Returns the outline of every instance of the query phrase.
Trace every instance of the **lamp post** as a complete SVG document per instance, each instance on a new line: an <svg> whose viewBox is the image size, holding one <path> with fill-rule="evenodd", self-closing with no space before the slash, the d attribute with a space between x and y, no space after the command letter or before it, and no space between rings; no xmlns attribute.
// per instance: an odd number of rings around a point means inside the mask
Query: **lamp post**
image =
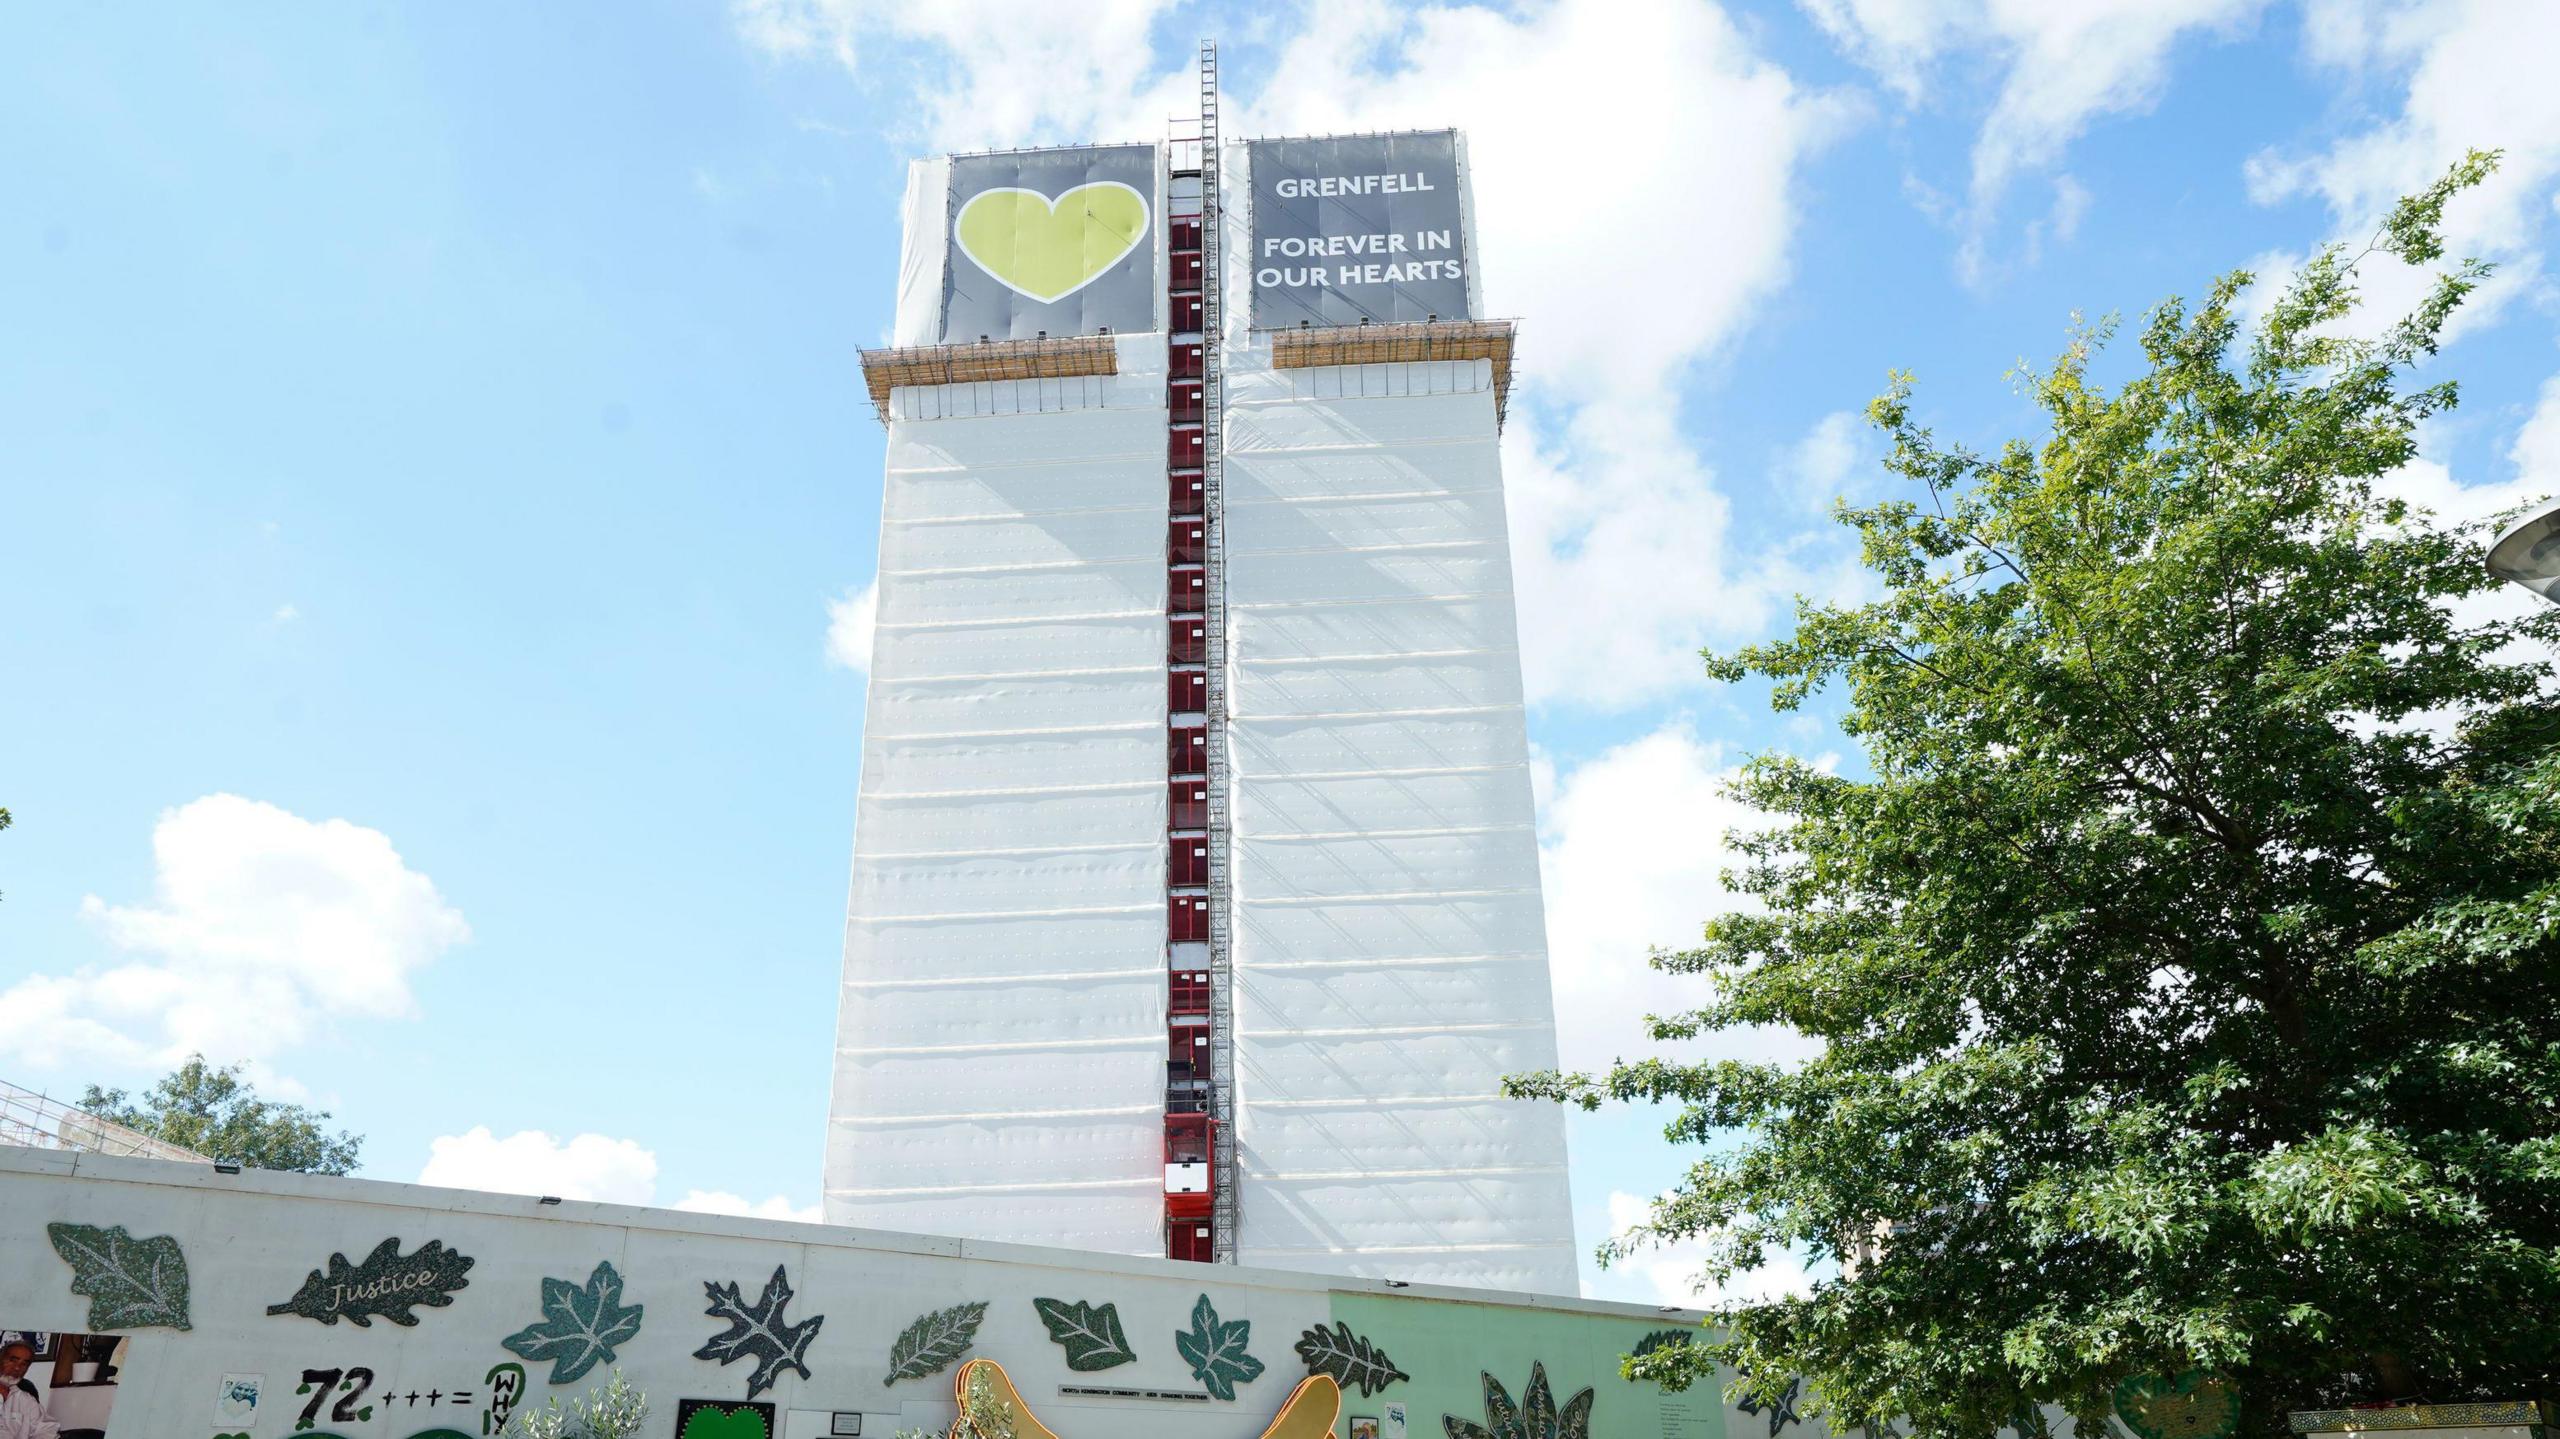
<svg viewBox="0 0 2560 1439"><path fill-rule="evenodd" d="M2490 545L2486 557L2487 568L2494 576L2520 585L2555 603L2560 603L2560 506L2556 506L2511 527Z"/></svg>

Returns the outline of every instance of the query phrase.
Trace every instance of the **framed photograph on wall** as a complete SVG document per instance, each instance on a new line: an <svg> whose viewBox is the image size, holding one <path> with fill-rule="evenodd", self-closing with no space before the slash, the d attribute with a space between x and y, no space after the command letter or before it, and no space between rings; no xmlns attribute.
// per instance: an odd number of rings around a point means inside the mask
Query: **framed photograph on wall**
<svg viewBox="0 0 2560 1439"><path fill-rule="evenodd" d="M1378 1418L1374 1416L1362 1416L1354 1415L1349 1420L1349 1439L1379 1439L1380 1427Z"/></svg>

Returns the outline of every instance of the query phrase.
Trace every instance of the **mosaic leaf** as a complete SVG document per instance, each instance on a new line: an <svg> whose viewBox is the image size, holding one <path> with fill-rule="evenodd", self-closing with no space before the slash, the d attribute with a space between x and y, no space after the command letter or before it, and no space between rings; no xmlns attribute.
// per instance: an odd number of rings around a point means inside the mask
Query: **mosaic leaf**
<svg viewBox="0 0 2560 1439"><path fill-rule="evenodd" d="M1192 1312L1190 1329L1175 1333L1176 1348L1208 1393L1219 1400L1235 1400L1235 1385L1256 1379L1265 1371L1263 1362L1246 1352L1250 1337L1250 1321L1221 1322L1207 1294L1201 1294Z"/></svg>
<svg viewBox="0 0 2560 1439"><path fill-rule="evenodd" d="M501 1346L527 1360L553 1362L550 1384L573 1383L600 1362L613 1362L616 1347L629 1341L641 1328L644 1305L621 1305L622 1279L609 1261L599 1262L583 1287L567 1280L546 1277L542 1281L543 1320L501 1340Z"/></svg>
<svg viewBox="0 0 2560 1439"><path fill-rule="evenodd" d="M1803 1383L1802 1376L1797 1376L1773 1399L1765 1401L1755 1396L1745 1398L1736 1405L1741 1412L1757 1415L1766 1413L1769 1439L1776 1439L1787 1425L1803 1423L1795 1408Z"/></svg>
<svg viewBox="0 0 2560 1439"><path fill-rule="evenodd" d="M972 1302L925 1314L913 1322L894 1342L890 1357L891 1371L883 1381L884 1387L904 1378L922 1378L945 1369L970 1347L988 1306L986 1302Z"/></svg>
<svg viewBox="0 0 2560 1439"><path fill-rule="evenodd" d="M1070 1371L1092 1372L1135 1361L1136 1357L1126 1338L1114 1304L1093 1305L1082 1300L1073 1303L1047 1298L1035 1298L1032 1302L1051 1339L1063 1348Z"/></svg>
<svg viewBox="0 0 2560 1439"><path fill-rule="evenodd" d="M1558 1410L1541 1362L1535 1362L1521 1405L1515 1405L1505 1387L1488 1372L1481 1372L1486 1423L1480 1424L1453 1414L1442 1416L1446 1439L1589 1439L1595 1391L1587 1386Z"/></svg>
<svg viewBox="0 0 2560 1439"><path fill-rule="evenodd" d="M1589 1439L1591 1415L1595 1396L1594 1388L1586 1387L1566 1403L1559 1417L1558 1439Z"/></svg>
<svg viewBox="0 0 2560 1439"><path fill-rule="evenodd" d="M334 1326L341 1317L358 1327L369 1327L373 1316L405 1327L419 1323L413 1306L443 1307L452 1304L452 1293L468 1286L465 1276L475 1259L445 1248L441 1240L430 1240L404 1259L397 1252L401 1241L396 1237L385 1239L360 1263L350 1264L343 1253L331 1253L325 1271L313 1269L290 1299L266 1307L267 1315L295 1314Z"/></svg>
<svg viewBox="0 0 2560 1439"><path fill-rule="evenodd" d="M1329 1330L1321 1324L1304 1331L1294 1347L1310 1372L1329 1375L1346 1389L1356 1386L1364 1397L1411 1376L1396 1368L1388 1355L1365 1337L1355 1336L1346 1322L1339 1321Z"/></svg>
<svg viewBox="0 0 2560 1439"><path fill-rule="evenodd" d="M730 1326L704 1343L692 1357L715 1360L724 1366L738 1359L753 1357L757 1362L748 1379L748 1401L774 1386L783 1368L795 1369L803 1379L812 1377L804 1359L825 1318L817 1315L794 1323L784 1319L783 1310L794 1295L783 1266L778 1264L756 1303L749 1305L737 1283L705 1283L711 1317L727 1321Z"/></svg>
<svg viewBox="0 0 2560 1439"><path fill-rule="evenodd" d="M190 1329L188 1270L179 1243L173 1236L134 1238L120 1225L106 1228L66 1222L49 1223L46 1230L55 1252L75 1270L70 1292L90 1298L87 1327L92 1333L147 1327Z"/></svg>

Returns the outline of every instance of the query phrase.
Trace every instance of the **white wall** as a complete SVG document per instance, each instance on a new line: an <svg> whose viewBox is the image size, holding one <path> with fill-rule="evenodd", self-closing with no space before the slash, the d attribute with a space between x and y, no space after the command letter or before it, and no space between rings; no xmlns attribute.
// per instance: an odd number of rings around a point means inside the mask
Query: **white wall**
<svg viewBox="0 0 2560 1439"><path fill-rule="evenodd" d="M1271 371L1259 354L1240 354L1231 378L1226 473L1232 661L1236 987L1242 1247L1245 1262L1554 1294L1577 1290L1561 1111L1499 1096L1502 1077L1555 1065L1553 1019L1493 395L1485 361Z"/></svg>
<svg viewBox="0 0 2560 1439"><path fill-rule="evenodd" d="M1445 1310L1449 1295L1364 1282L1156 1260L1101 1261L1068 1252L774 1222L255 1171L226 1177L204 1166L0 1148L0 1326L64 1330L88 1328L88 1300L71 1292L72 1272L47 1243L47 1222L119 1225L136 1237L174 1236L191 1277L191 1328L134 1330L110 1439L185 1439L220 1432L289 1436L302 1399L291 1394L305 1368L374 1371L372 1420L316 1431L399 1439L439 1426L480 1434L479 1406L384 1403L394 1394L480 1390L491 1365L515 1360L498 1341L537 1319L544 1278L585 1279L600 1259L613 1262L645 1317L617 1361L658 1406L648 1433L671 1433L678 1398L743 1398L748 1363L722 1367L691 1353L722 1326L704 1313L705 1281L737 1281L752 1295L779 1263L797 1292L787 1317L825 1316L803 1380L787 1372L771 1395L807 1432L824 1433L826 1412L862 1411L866 1439L886 1439L898 1425L947 1426L950 1374L882 1385L895 1336L919 1315L965 1301L990 1302L973 1354L1000 1359L1038 1412L1065 1434L1204 1439L1258 1434L1303 1370L1289 1351L1295 1336L1328 1318L1338 1293ZM367 1329L267 1313L336 1251L356 1260L393 1235L404 1253L435 1239L475 1261L449 1308L419 1308L414 1328L377 1320ZM1252 1322L1252 1351L1270 1367L1231 1404L1080 1398L1057 1392L1068 1383L1199 1392L1170 1338L1205 1293L1224 1319ZM1071 1374L1028 1301L1035 1296L1115 1303L1139 1361L1098 1373ZM1632 1306L1525 1302L1457 1307L1543 1324L1580 1315L1618 1328L1683 1322ZM216 1385L228 1373L263 1375L267 1396L251 1426L214 1423ZM551 1393L543 1364L528 1363L532 1404ZM1413 1439L1439 1432L1437 1414L1418 1417Z"/></svg>
<svg viewBox="0 0 2560 1439"><path fill-rule="evenodd" d="M1166 419L1162 336L1123 338L1118 376L895 390L882 519L877 630L868 694L824 1195L829 1222L1160 1255L1164 1027Z"/></svg>

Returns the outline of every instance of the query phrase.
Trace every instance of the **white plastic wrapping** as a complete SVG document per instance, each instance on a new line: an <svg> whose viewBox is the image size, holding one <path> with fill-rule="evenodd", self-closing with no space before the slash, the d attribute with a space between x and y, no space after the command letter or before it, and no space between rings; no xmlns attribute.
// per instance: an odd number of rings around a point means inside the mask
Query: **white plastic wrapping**
<svg viewBox="0 0 2560 1439"><path fill-rule="evenodd" d="M939 336L949 222L950 157L939 156L911 161L902 206L903 245L891 344L902 347L934 344Z"/></svg>
<svg viewBox="0 0 2560 1439"><path fill-rule="evenodd" d="M1499 1095L1501 1077L1553 1065L1555 1045L1490 372L1481 361L1273 372L1252 362L1231 370L1226 474L1235 794L1235 1001L1243 1262L1552 1293L1574 1292L1576 1262L1560 1112Z"/></svg>
<svg viewBox="0 0 2560 1439"><path fill-rule="evenodd" d="M882 524L878 625L868 703L825 1187L830 1222L1078 1246L1107 1253L1162 1253L1160 1171L1164 1058L1165 506L1162 344L1149 373L894 391Z"/></svg>

